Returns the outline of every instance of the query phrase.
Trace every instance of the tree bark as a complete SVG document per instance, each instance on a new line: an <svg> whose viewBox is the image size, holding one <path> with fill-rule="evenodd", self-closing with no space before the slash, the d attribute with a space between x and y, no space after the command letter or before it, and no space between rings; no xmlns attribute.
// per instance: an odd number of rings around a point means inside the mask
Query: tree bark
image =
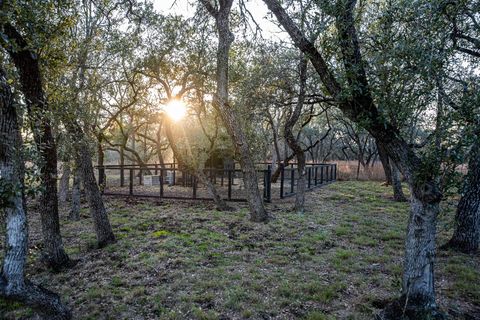
<svg viewBox="0 0 480 320"><path fill-rule="evenodd" d="M446 246L460 251L464 253L474 253L478 251L480 239L480 137L480 127L475 137L475 141L470 152L470 157L468 165L468 172L465 178L462 193L457 208L455 219L456 227L452 237Z"/></svg>
<svg viewBox="0 0 480 320"><path fill-rule="evenodd" d="M70 164L68 161L64 161L62 167L62 175L60 180L59 189L59 202L64 204L67 200L69 191L69 184L71 171Z"/></svg>
<svg viewBox="0 0 480 320"><path fill-rule="evenodd" d="M79 124L71 120L66 120L65 125L75 143L76 151L78 155L78 164L81 171L81 176L86 194L87 199L89 203L90 211L94 224L97 240L98 247L102 247L115 242L115 237L109 221L109 218L105 208L99 187L95 178L92 157L86 138L85 134Z"/></svg>
<svg viewBox="0 0 480 320"><path fill-rule="evenodd" d="M50 121L48 115L50 110L43 90L38 58L37 54L28 49L27 43L14 27L9 24L4 24L4 31L11 41L16 43L15 49L11 47L6 48L19 73L22 90L26 99L28 115L30 119L35 143L41 160L38 165L41 173L41 178L43 187L40 198L40 209L42 229L44 243L42 260L51 268L55 270L71 266L69 258L64 249L60 230L58 208L57 181L57 151Z"/></svg>
<svg viewBox="0 0 480 320"><path fill-rule="evenodd" d="M0 275L0 296L8 300L19 301L37 310L49 315L49 319L71 319L71 312L60 300L59 296L48 290L33 284L25 279L25 268L28 245L28 228L24 190L24 161L22 157L22 141L16 111L14 107L11 90L7 83L3 70L0 70L0 169L1 175L0 179L4 187L3 191L9 193L2 195L2 199L6 199L6 203L2 203L2 211L4 211L6 227L5 252L2 269Z"/></svg>
<svg viewBox="0 0 480 320"><path fill-rule="evenodd" d="M385 183L386 187L392 185L392 172L390 162L387 153L385 149L381 144L376 141L378 153L383 167L386 179Z"/></svg>
<svg viewBox="0 0 480 320"><path fill-rule="evenodd" d="M70 221L71 220L76 221L80 220L80 215L81 193L81 174L79 165L77 160L77 164L76 162L75 167L73 178L72 192L71 203L71 208L69 216Z"/></svg>
<svg viewBox="0 0 480 320"><path fill-rule="evenodd" d="M100 167L104 166L104 159L105 155L103 147L103 135L101 132L97 137L97 166ZM106 181L105 172L104 170L99 170L98 175L99 186L100 190L104 190Z"/></svg>
<svg viewBox="0 0 480 320"><path fill-rule="evenodd" d="M405 202L408 200L407 199L403 193L402 184L400 173L396 165L395 165L392 160L390 164L391 168L391 175L392 185L394 196L394 200L398 202Z"/></svg>
<svg viewBox="0 0 480 320"><path fill-rule="evenodd" d="M297 140L293 133L293 128L300 118L305 98L305 88L307 77L307 65L308 61L302 56L299 66L300 82L300 88L297 105L296 105L294 110L286 122L284 128L285 138L290 148L291 148L297 159L297 168L298 176L297 180L296 197L294 210L298 213L303 214L304 210L306 182L305 176L306 176L305 166L306 162L305 153L302 147Z"/></svg>
<svg viewBox="0 0 480 320"><path fill-rule="evenodd" d="M258 181L257 174L251 153L250 147L239 117L235 109L229 105L228 96L228 57L231 45L235 37L230 30L229 23L230 12L233 0L223 0L219 2L219 9L213 7L209 0L200 0L209 12L216 19L216 27L218 35L217 62L217 87L216 94L214 98L214 104L218 110L239 155L250 212L250 220L257 222L268 221L268 215L264 207L263 199L258 186Z"/></svg>
<svg viewBox="0 0 480 320"><path fill-rule="evenodd" d="M412 319L434 318L438 315L435 300L435 292L433 282L433 264L435 256L435 234L436 220L442 195L439 188L435 174L438 163L427 163L418 157L401 136L399 130L381 116L374 102L368 83L360 50L353 17L353 10L356 4L355 0L340 1L337 10L336 24L346 79L349 87L349 97L344 96L342 87L336 79L320 52L315 48L314 44L307 39L281 6L277 0L263 0L289 34L295 44L309 58L323 83L330 95L338 101L338 105L342 112L354 122L361 123L370 134L378 141L384 145L388 156L393 160L405 177L408 183L412 194L411 209L407 233L402 293L403 307L400 312L408 313Z"/></svg>

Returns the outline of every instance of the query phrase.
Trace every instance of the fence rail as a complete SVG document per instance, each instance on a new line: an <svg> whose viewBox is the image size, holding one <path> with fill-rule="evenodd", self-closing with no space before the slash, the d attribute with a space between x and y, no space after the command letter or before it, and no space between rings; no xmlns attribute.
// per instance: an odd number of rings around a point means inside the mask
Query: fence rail
<svg viewBox="0 0 480 320"><path fill-rule="evenodd" d="M161 164L134 165L112 165L96 166L98 181L103 194L107 195L149 197L164 199L213 200L205 187L196 176L181 168L174 163ZM272 182L272 168L270 164L261 163L256 165L259 179L258 186L263 192L264 201L270 202L274 199L282 199L296 194L298 179L298 170L295 163L281 169L278 181ZM202 171L211 183L215 185L220 196L228 201L246 201L246 193L243 187L243 171L234 167L227 169L207 168ZM337 169L336 164L327 164L318 163L307 165L305 169L306 177L306 190L310 190L335 181L337 176Z"/></svg>

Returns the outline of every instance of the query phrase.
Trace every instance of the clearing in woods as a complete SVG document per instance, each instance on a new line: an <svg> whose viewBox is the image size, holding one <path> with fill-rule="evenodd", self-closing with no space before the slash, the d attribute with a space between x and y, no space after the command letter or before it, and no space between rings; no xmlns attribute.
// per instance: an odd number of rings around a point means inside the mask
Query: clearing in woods
<svg viewBox="0 0 480 320"><path fill-rule="evenodd" d="M300 215L289 212L295 199L291 198L266 206L275 218L265 225L249 222L246 204L236 204L239 210L232 212L217 212L211 202L183 202L106 198L111 220L118 242L101 250L94 248L95 239L87 207L82 208L81 221L69 222L63 212L62 232L68 253L80 262L72 269L55 275L44 269L38 261L41 243L39 215L34 208L30 208L31 247L27 271L32 280L60 293L67 303L75 310L74 317L78 319L355 319L368 319L400 292L405 231L409 204L391 202L391 189L374 182L337 182L307 194L306 214ZM455 318L480 318L480 257L439 250L436 268L438 302L441 308ZM0 300L0 319L31 318L31 310ZM447 241L454 207L445 204L438 228L439 245Z"/></svg>

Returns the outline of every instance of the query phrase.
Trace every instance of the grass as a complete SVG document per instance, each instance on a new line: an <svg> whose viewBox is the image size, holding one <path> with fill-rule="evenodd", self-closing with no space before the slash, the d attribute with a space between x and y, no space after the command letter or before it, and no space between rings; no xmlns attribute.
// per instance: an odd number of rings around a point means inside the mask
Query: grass
<svg viewBox="0 0 480 320"><path fill-rule="evenodd" d="M76 319L357 319L371 319L385 301L396 297L401 287L404 234L408 215L408 204L391 202L391 190L375 182L336 182L307 194L306 213L302 215L291 213L292 199L267 205L275 219L264 225L249 222L247 208L240 204L237 211L225 213L216 211L211 203L165 202L106 198L112 225L119 241L103 249L95 249L92 223L86 210L79 222L66 221L68 207L64 211L61 223L66 248L71 257L80 260L75 268L56 274L49 273L38 262L41 241L38 214L30 213L31 247L27 272L33 281L59 293L74 312ZM438 303L443 310L457 315L464 311L477 317L480 313L480 284L479 257L441 251L436 262ZM29 309L0 300L0 319L30 319L35 316ZM445 209L440 225L449 225L453 213ZM439 243L445 242L451 231L439 227Z"/></svg>

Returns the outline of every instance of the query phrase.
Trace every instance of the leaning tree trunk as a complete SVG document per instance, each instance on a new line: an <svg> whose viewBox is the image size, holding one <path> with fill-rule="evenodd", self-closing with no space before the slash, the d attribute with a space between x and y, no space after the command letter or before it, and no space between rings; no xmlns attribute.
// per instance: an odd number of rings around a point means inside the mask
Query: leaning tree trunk
<svg viewBox="0 0 480 320"><path fill-rule="evenodd" d="M377 148L380 160L382 164L383 170L384 168L385 178L386 179L385 184L387 186L392 185L392 173L390 161L388 156L383 145L377 141L376 142Z"/></svg>
<svg viewBox="0 0 480 320"><path fill-rule="evenodd" d="M69 191L69 184L71 171L70 164L68 161L64 161L62 167L62 174L59 185L59 202L64 204L67 200Z"/></svg>
<svg viewBox="0 0 480 320"><path fill-rule="evenodd" d="M407 201L407 199L404 194L403 192L402 185L401 176L400 172L397 167L393 162L394 161L389 161L391 166L391 171L390 169L391 175L391 181L393 189L394 196L394 200L398 202L403 202Z"/></svg>
<svg viewBox="0 0 480 320"><path fill-rule="evenodd" d="M26 100L28 113L31 123L34 139L40 158L38 165L41 173L42 188L40 199L40 210L42 230L44 243L42 260L50 267L55 270L71 266L70 260L64 249L60 229L58 209L57 180L57 151L49 117L49 110L42 85L42 79L39 66L38 55L28 49L27 43L13 26L6 24L3 29L9 38L16 41L17 47L15 51L11 48L7 49L19 73L22 90Z"/></svg>
<svg viewBox="0 0 480 320"><path fill-rule="evenodd" d="M305 169L306 161L305 153L301 146L293 134L293 128L299 119L301 114L305 97L305 87L307 76L307 65L308 61L302 56L299 66L300 80L300 88L297 105L285 124L284 133L285 131L285 138L290 148L291 148L297 159L297 169L298 173L296 195L295 205L294 210L298 213L304 213L305 194L306 184L306 173Z"/></svg>
<svg viewBox="0 0 480 320"><path fill-rule="evenodd" d="M87 199L89 203L90 211L94 224L98 246L102 247L115 242L115 237L112 229L109 220L100 191L100 190L95 178L91 154L87 144L83 140L79 145L78 149L82 179Z"/></svg>
<svg viewBox="0 0 480 320"><path fill-rule="evenodd" d="M76 221L80 220L80 215L81 193L81 175L80 168L78 162L79 161L76 161L73 179L72 191L71 202L71 207L69 217L70 220Z"/></svg>
<svg viewBox="0 0 480 320"><path fill-rule="evenodd" d="M24 190L24 161L22 157L22 144L20 130L11 90L7 83L3 70L0 70L0 169L1 175L0 180L3 186L3 190L1 207L5 218L6 227L5 252L2 269L0 275L0 297L8 300L19 301L39 311L47 314L49 319L71 319L71 312L60 300L59 296L48 290L32 283L25 279L25 268L28 245L28 228Z"/></svg>
<svg viewBox="0 0 480 320"><path fill-rule="evenodd" d="M258 186L257 172L253 160L249 144L241 123L240 118L234 108L229 105L228 96L228 74L229 52L234 36L229 27L229 16L233 0L220 1L218 9L214 8L209 0L201 0L204 5L216 21L216 27L218 35L217 62L216 78L217 82L217 87L214 104L218 110L239 155L250 212L250 220L257 222L268 221L268 215L264 207L263 199Z"/></svg>
<svg viewBox="0 0 480 320"><path fill-rule="evenodd" d="M468 167L468 172L465 178L462 194L458 204L455 219L456 227L453 236L446 246L453 248L465 253L473 253L477 251L479 247L480 237L480 139L478 134L475 138L476 139L472 147Z"/></svg>
<svg viewBox="0 0 480 320"><path fill-rule="evenodd" d="M215 186L209 178L205 174L202 170L198 168L198 165L191 165L186 161L181 153L178 149L173 136L171 125L168 119L166 121L165 130L169 143L173 153L174 158L177 159L179 167L185 168L188 172L196 177L201 183L205 185L209 193L216 204L217 210L222 211L231 211L233 208L228 205L225 200L222 199L217 190ZM190 156L191 160L194 160L193 156L191 153Z"/></svg>
<svg viewBox="0 0 480 320"><path fill-rule="evenodd" d="M104 204L99 187L95 178L92 157L86 138L85 134L79 124L74 121L66 120L65 124L70 134L75 141L78 158L77 164L79 165L81 172L81 176L89 205L91 215L93 219L96 234L98 246L102 247L115 242L115 237L112 229L109 220Z"/></svg>
<svg viewBox="0 0 480 320"><path fill-rule="evenodd" d="M438 314L435 303L435 293L433 281L433 265L435 257L435 236L436 220L440 201L442 196L436 181L435 170L428 170L434 165L438 167L438 163L434 164L427 163L415 154L414 150L403 140L398 129L382 117L373 99L365 70L365 64L360 51L359 41L356 31L353 11L356 4L356 0L337 1L336 20L336 28L338 32L338 43L341 50L347 86L338 82L329 65L313 43L309 41L283 8L277 0L263 0L289 34L297 47L302 50L312 63L326 89L338 102L338 106L346 116L356 123L361 123L375 139L384 144L388 155L396 164L407 180L412 193L411 210L407 234L403 283L403 301L399 300L401 306L396 314L390 314L391 318L400 319L404 313L409 313L411 319L433 318ZM343 94L348 91L349 98Z"/></svg>

